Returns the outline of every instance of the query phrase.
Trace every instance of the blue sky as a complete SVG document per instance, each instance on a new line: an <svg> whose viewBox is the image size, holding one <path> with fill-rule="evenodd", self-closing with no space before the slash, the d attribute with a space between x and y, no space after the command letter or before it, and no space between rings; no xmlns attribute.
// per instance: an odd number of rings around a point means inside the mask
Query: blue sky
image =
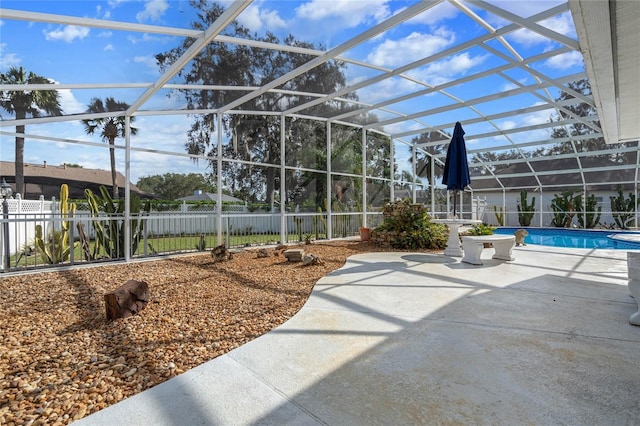
<svg viewBox="0 0 640 426"><path fill-rule="evenodd" d="M151 83L160 75L154 59L155 54L167 51L181 42L179 37L3 19L0 16L0 71L5 72L12 66L19 66L60 83ZM298 39L333 47L416 2L372 0L339 1L313 0L309 1L255 1L239 18L239 22L260 35L267 29L282 39L290 32ZM444 2L405 24L385 33L347 52L344 56L392 69L486 33L452 4ZM35 1L29 0L2 0L1 8L137 23L187 28L195 15L187 0ZM108 150L65 143L27 140L24 162L53 164L74 163L93 168L109 169ZM134 146L182 153L190 119L186 116L137 117L135 124L140 133L132 141ZM438 84L503 64L485 50L476 47L409 72L416 78ZM141 177L155 174L201 172L206 170L203 162L195 164L189 159L135 151L132 155L132 179L134 183ZM142 89L106 90L61 90L62 109L68 114L84 112L92 97L112 97L131 104L142 93ZM392 79L357 92L361 101L375 103L414 90L416 85L405 79ZM559 46L527 30L521 30L507 35L507 39L525 58ZM99 142L98 138L87 136L79 122L30 126L26 132L66 139ZM463 98L473 98L485 93L488 85L500 92L517 86L502 77L489 76L474 84L450 88L448 94ZM582 58L576 51L535 65L549 75L563 75L583 71ZM525 18L562 2L556 1L491 1L496 5ZM406 114L451 103L451 98L439 93L393 106L393 109ZM549 111L504 119L499 125L504 129L549 120ZM566 12L542 24L572 38L576 38L570 14ZM180 107L182 101L163 92L150 100L142 109L166 109ZM14 161L14 138L2 135L0 139L1 160ZM348 83L355 83L371 76L373 71L351 65L347 70ZM506 24L503 19L467 5L496 29ZM532 76L511 70L512 80L533 84ZM468 134L479 134L492 130L485 125L479 124L465 129ZM540 100L529 95L512 108L535 105ZM483 112L505 111L503 100L499 105L483 104ZM498 139L490 141L468 141L470 149L487 144L505 144ZM427 123L455 121L461 117L435 117L423 119ZM393 132L406 131L411 124L392 124L385 130ZM408 153L400 147L396 153L399 164L407 164ZM118 170L123 171L124 152L118 151ZM527 138L540 139L545 136L531 131ZM394 117L381 112L377 115L382 119ZM5 111L0 111L3 118L11 118Z"/></svg>

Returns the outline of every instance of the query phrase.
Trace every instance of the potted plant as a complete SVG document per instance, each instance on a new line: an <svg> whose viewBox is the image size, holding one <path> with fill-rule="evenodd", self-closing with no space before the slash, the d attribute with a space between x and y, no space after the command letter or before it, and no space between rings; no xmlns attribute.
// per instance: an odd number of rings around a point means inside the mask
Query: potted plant
<svg viewBox="0 0 640 426"><path fill-rule="evenodd" d="M369 241L371 237L371 229L368 227L361 227L359 228L361 241Z"/></svg>
<svg viewBox="0 0 640 426"><path fill-rule="evenodd" d="M494 231L496 228L489 225L483 224L479 224L477 225L473 225L469 232L470 235L478 236L485 235L493 235ZM488 248L492 247L491 243L484 243L484 248Z"/></svg>

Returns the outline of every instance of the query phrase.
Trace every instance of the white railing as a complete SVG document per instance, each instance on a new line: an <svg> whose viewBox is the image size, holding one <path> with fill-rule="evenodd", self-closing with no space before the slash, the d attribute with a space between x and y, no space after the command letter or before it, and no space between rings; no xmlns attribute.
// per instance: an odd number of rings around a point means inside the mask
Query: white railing
<svg viewBox="0 0 640 426"><path fill-rule="evenodd" d="M310 212L288 212L283 215L279 212L250 211L245 205L226 205L219 221L215 207L200 204L194 206L183 203L171 211L154 212L137 217L144 221L144 231L136 252L130 254L132 258L210 249L223 243L228 247L239 247L311 240L359 236L359 228L364 224L362 212L335 212L331 214ZM7 200L8 211L2 220L0 228L0 265L3 270L8 256L11 271L60 265L48 265L46 259L35 248L36 226L41 225L46 240L50 242L49 235L61 230L64 221L69 221L69 239L81 247L79 224L91 243L92 249L96 238L96 226L108 227L109 222L116 221L120 227L123 220L122 216L110 217L103 215L93 218L88 211L76 211L74 218L60 218L58 203L42 199L34 201L17 198ZM475 217L491 225L498 225L492 205L487 205L480 198L471 204L457 206L463 217ZM84 251L77 250L62 262L66 265L124 258L123 250L115 250L119 253L116 257L104 255L104 251L95 258L87 257ZM519 226L516 204L506 204L504 226ZM546 210L535 214L530 226L550 226L553 212ZM376 228L382 221L382 214L378 212L367 212L366 223L368 228ZM609 224L613 221L611 212L603 209L601 222ZM443 205L436 208L446 212L447 206ZM5 244L8 240L9 251L5 253ZM577 226L579 221L574 217L573 222Z"/></svg>

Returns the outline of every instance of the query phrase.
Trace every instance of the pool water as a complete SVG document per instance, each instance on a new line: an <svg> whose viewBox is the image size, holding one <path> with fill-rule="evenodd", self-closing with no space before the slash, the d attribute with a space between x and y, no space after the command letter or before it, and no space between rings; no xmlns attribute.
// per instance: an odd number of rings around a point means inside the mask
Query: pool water
<svg viewBox="0 0 640 426"><path fill-rule="evenodd" d="M583 230L559 228L510 228L500 227L493 232L496 234L505 234L512 235L517 229L526 229L529 235L525 239L526 244L573 248L604 249L636 250L640 249L640 242L624 241L609 238L610 235L621 234L630 234L637 235L640 239L640 233L627 231L599 230Z"/></svg>

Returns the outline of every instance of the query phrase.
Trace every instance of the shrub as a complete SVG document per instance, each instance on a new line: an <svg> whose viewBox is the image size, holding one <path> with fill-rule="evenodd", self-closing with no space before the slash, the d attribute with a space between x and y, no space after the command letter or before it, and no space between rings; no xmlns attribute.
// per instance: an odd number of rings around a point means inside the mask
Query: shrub
<svg viewBox="0 0 640 426"><path fill-rule="evenodd" d="M388 245L400 249L443 249L446 245L448 237L448 231L445 225L431 222L426 208L419 204L410 204L404 201L399 201L386 204L383 211L384 222L372 231L372 242L383 246Z"/></svg>
<svg viewBox="0 0 640 426"><path fill-rule="evenodd" d="M473 227L469 230L469 234L472 235L476 236L487 235L492 235L494 232L496 228L489 225L481 224L477 224L479 225L473 225Z"/></svg>

